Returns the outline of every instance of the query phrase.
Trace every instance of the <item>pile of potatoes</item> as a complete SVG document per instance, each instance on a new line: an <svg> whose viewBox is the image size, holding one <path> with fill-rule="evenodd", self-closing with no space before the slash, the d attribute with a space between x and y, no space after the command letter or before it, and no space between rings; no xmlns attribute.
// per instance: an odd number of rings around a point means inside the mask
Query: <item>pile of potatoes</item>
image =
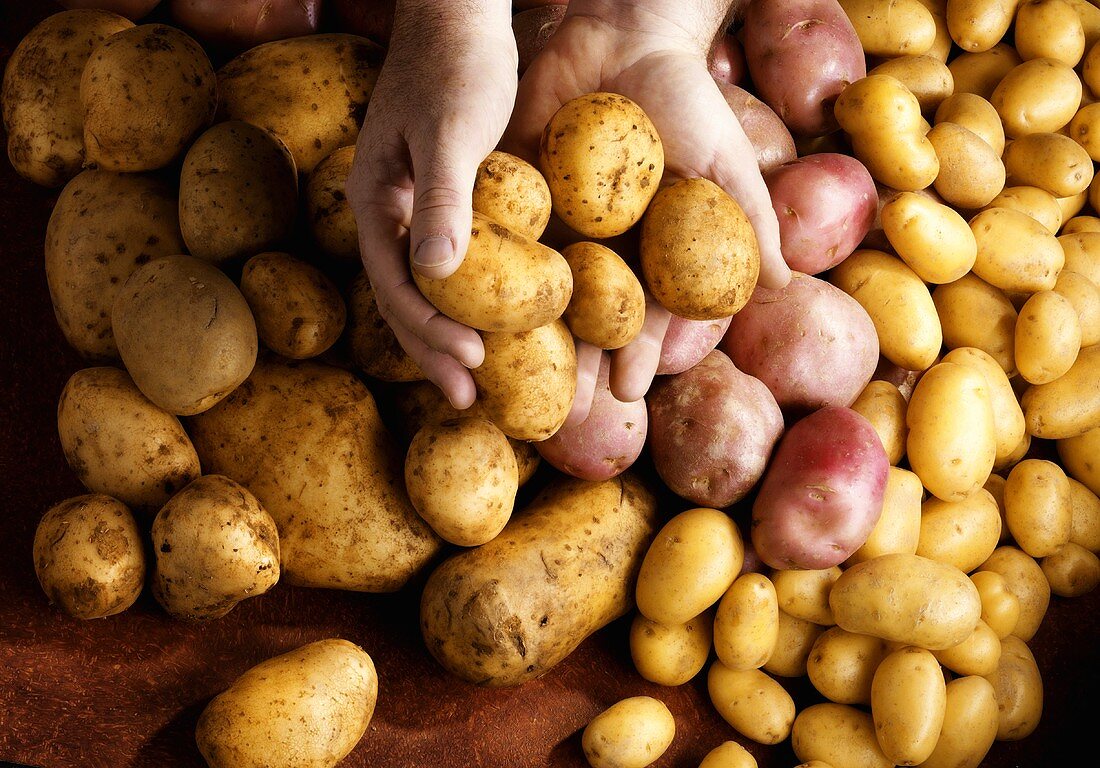
<svg viewBox="0 0 1100 768"><path fill-rule="evenodd" d="M82 8L47 17L16 48L3 78L3 116L11 164L28 180L60 190L45 236L45 271L59 328L89 366L74 372L59 397L58 429L66 460L89 493L52 506L34 536L34 567L48 600L78 619L105 618L131 607L146 587L174 620L213 622L278 585L393 593L425 573L419 616L425 647L449 673L484 686L516 686L549 672L591 634L625 616L631 621L629 652L641 679L671 687L705 674L712 705L744 739L766 746L789 740L805 766L978 766L995 741L1026 738L1041 718L1043 685L1029 647L1051 599L1083 595L1100 583L1100 182L1094 178L1100 128L1100 9L1082 0L804 0L782 3L748 0L713 54L712 73L755 147L794 277L784 289L757 287L761 256L750 223L736 201L708 179L666 179L663 141L639 105L616 93L591 93L569 102L549 120L536 163L493 151L477 171L470 245L462 266L448 278L413 277L438 311L479 331L486 347L473 408L457 412L400 347L378 312L344 190L358 133L385 50L348 32L307 34L245 48L216 69L204 47L180 28ZM364 650L334 638L265 662L212 701L199 722L196 741L210 766L245 765L277 738L288 765L335 765L363 738L378 696L375 666ZM676 723L657 699L624 699L588 724L581 745L592 766L650 765L673 741ZM639 402L618 402L609 387L609 355L640 334L648 296L672 313L653 387ZM565 425L576 394L577 340L604 350L591 412L583 423ZM561 9L514 25L527 61L561 18ZM755 766L751 752L734 740L716 746L702 766ZM783 679L807 676L823 700L798 712Z"/></svg>

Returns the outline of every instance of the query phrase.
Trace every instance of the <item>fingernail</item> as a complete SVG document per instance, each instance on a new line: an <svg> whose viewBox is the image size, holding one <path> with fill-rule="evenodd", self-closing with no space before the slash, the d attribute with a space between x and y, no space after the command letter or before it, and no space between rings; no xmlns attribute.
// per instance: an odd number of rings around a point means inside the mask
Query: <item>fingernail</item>
<svg viewBox="0 0 1100 768"><path fill-rule="evenodd" d="M453 245L449 238L438 236L433 236L425 239L419 244L411 259L415 267L441 267L450 262L455 256Z"/></svg>

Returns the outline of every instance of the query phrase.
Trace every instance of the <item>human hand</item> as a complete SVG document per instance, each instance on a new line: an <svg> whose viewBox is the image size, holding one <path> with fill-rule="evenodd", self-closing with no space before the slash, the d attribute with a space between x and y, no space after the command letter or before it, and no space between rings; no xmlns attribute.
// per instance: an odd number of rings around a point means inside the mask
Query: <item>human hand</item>
<svg viewBox="0 0 1100 768"><path fill-rule="evenodd" d="M410 265L425 276L442 279L460 267L471 236L472 193L478 165L496 146L512 112L517 84L517 52L509 17L510 4L504 0L469 0L463 3L436 3L429 0L407 0L398 10L387 56L369 104L346 189L357 224L361 256L382 316L404 349L459 410L472 405L477 391L468 369L482 364L484 351L479 333L442 315L421 294L411 277Z"/></svg>

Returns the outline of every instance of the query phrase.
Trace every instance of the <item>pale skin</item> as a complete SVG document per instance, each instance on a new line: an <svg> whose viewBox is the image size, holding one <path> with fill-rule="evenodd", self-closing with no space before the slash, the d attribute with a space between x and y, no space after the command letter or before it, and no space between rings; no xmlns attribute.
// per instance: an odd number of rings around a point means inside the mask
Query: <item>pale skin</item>
<svg viewBox="0 0 1100 768"><path fill-rule="evenodd" d="M411 278L410 267L432 277L446 277L460 266L470 237L472 191L478 164L496 147L536 162L539 135L551 115L567 100L594 91L613 91L636 101L653 121L665 146L666 178L705 176L721 186L739 202L754 226L761 252L760 284L777 289L791 279L780 253L778 224L751 145L707 69L707 53L729 19L731 0L571 0L564 22L518 83L516 43L510 25L511 4L505 0L399 0L389 51L364 121L346 190L358 223L361 253L382 314L407 352L458 409L469 407L477 396L469 369L481 364L484 352L478 333L444 316L422 297ZM618 399L631 402L644 396L655 374L670 314L650 298L642 332L632 343L612 353L611 390ZM578 393L567 424L582 422L590 408L602 351L578 341Z"/></svg>

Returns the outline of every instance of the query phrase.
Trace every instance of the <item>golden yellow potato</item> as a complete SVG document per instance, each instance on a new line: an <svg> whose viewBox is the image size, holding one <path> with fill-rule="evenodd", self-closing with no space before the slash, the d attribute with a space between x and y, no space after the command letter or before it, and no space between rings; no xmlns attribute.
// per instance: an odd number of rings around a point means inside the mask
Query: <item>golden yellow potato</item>
<svg viewBox="0 0 1100 768"><path fill-rule="evenodd" d="M1100 160L1100 101L1083 106L1078 110L1068 125L1067 134L1082 147L1093 161Z"/></svg>
<svg viewBox="0 0 1100 768"><path fill-rule="evenodd" d="M836 566L831 568L818 570L784 570L772 569L768 575L775 588L779 608L784 612L797 618L825 626L835 624L828 600L829 593L834 583L841 573L841 569Z"/></svg>
<svg viewBox="0 0 1100 768"><path fill-rule="evenodd" d="M981 614L981 603L977 590L965 574L952 566L913 554L896 553L884 555L852 566L841 575L830 594L830 602L838 626L850 631L934 650L956 646L970 635Z"/></svg>
<svg viewBox="0 0 1100 768"><path fill-rule="evenodd" d="M944 344L950 349L975 348L991 356L1008 376L1015 375L1016 369L1014 354L1014 331L1017 320L1017 311L1003 291L971 273L951 283L938 286L932 291L932 297L942 329ZM982 317L984 322L974 323L974 317Z"/></svg>
<svg viewBox="0 0 1100 768"><path fill-rule="evenodd" d="M520 158L501 151L492 151L478 167L473 190L472 206L474 210L514 232L536 240L543 235L551 214L551 195L546 181L538 169Z"/></svg>
<svg viewBox="0 0 1100 768"><path fill-rule="evenodd" d="M1034 132L1011 141L1007 146L1002 158L1007 173L1014 183L1035 186L1049 192L1057 198L1072 197L1087 191L1093 179L1093 162L1087 151L1073 139L1060 133Z"/></svg>
<svg viewBox="0 0 1100 768"><path fill-rule="evenodd" d="M1012 457L1026 436L1026 426L1023 412L1011 383L1003 369L991 355L974 347L957 347L941 358L943 362L953 362L971 366L982 373L986 379L993 409L996 444L995 467L1007 461Z"/></svg>
<svg viewBox="0 0 1100 768"><path fill-rule="evenodd" d="M1068 300L1075 310L1080 330L1080 347L1083 348L1100 343L1100 289L1088 278L1076 272L1063 268L1058 277L1054 291Z"/></svg>
<svg viewBox="0 0 1100 768"><path fill-rule="evenodd" d="M1018 4L1018 0L947 0L946 7L947 24L952 38L957 45L965 51L976 52L988 51L1000 42L1010 27Z"/></svg>
<svg viewBox="0 0 1100 768"><path fill-rule="evenodd" d="M1091 184L1088 189L1070 197L1062 197L1056 198L1062 210L1062 216L1063 220L1067 220L1077 215L1085 208L1086 204L1091 204L1096 186ZM1097 176L1094 174L1094 182Z"/></svg>
<svg viewBox="0 0 1100 768"><path fill-rule="evenodd" d="M84 160L83 112L79 96L80 75L91 53L103 40L119 31L133 27L133 23L122 16L105 10L79 9L53 13L41 21L20 39L7 63L0 92L3 124L6 132L8 157L14 169L24 178L46 187L62 186L81 171Z"/></svg>
<svg viewBox="0 0 1100 768"><path fill-rule="evenodd" d="M793 616L780 609L778 615L778 630L775 649L761 668L774 675L791 678L799 677L806 674L809 656L818 637L825 631L826 627Z"/></svg>
<svg viewBox="0 0 1100 768"><path fill-rule="evenodd" d="M271 132L281 140L290 152L300 173L311 174L318 163L338 148L354 144L382 62L383 49L366 38L346 33L322 33L274 41L250 48L223 65L217 72L220 118L246 121Z"/></svg>
<svg viewBox="0 0 1100 768"><path fill-rule="evenodd" d="M915 765L924 761L933 750L943 723L946 704L946 684L939 663L932 653L924 649L908 646L892 652L882 659L874 673L871 692L871 711L880 747L889 759L899 765Z"/></svg>
<svg viewBox="0 0 1100 768"><path fill-rule="evenodd" d="M713 622L713 647L718 658L728 669L739 670L759 668L769 661L777 643L779 631L779 613L778 600L774 584L763 574L748 572L737 577L726 591L718 603Z"/></svg>
<svg viewBox="0 0 1100 768"><path fill-rule="evenodd" d="M1059 234L1070 234L1078 232L1100 232L1100 217L1089 215L1076 215L1071 218L1066 220L1059 231ZM1094 183L1097 177L1094 174Z"/></svg>
<svg viewBox="0 0 1100 768"><path fill-rule="evenodd" d="M1100 552L1100 498L1082 483L1070 477L1067 478L1070 487L1071 523L1071 532L1070 541L1094 552Z"/></svg>
<svg viewBox="0 0 1100 768"><path fill-rule="evenodd" d="M991 94L990 101L1001 116L1006 136L1012 138L1018 138L1034 133L1056 132L1068 124L1080 106L1082 98L1082 83L1073 67L1053 58L1035 58L1018 64L1005 74Z"/></svg>
<svg viewBox="0 0 1100 768"><path fill-rule="evenodd" d="M606 238L621 234L638 222L658 190L664 169L663 145L654 125L638 104L618 94L596 92L575 98L564 104L550 119L543 132L539 156L540 169L549 187L553 211L571 228L587 238Z"/></svg>
<svg viewBox="0 0 1100 768"><path fill-rule="evenodd" d="M1100 88L1100 50L1093 44L1086 44L1086 50L1081 62L1081 77L1084 83L1094 95Z"/></svg>
<svg viewBox="0 0 1100 768"><path fill-rule="evenodd" d="M934 363L940 351L943 339L938 315L927 286L915 272L898 258L881 251L860 248L830 271L829 281L856 299L872 319L878 336L881 354L895 364L907 370L923 371Z"/></svg>
<svg viewBox="0 0 1100 768"><path fill-rule="evenodd" d="M877 739L874 722L871 714L850 705L828 702L809 705L799 712L791 728L791 745L797 758L805 763L817 760L831 766L844 765L859 766L863 768L894 768L894 763L882 751Z"/></svg>
<svg viewBox="0 0 1100 768"><path fill-rule="evenodd" d="M353 365L368 376L387 382L407 382L424 381L426 377L416 362L405 352L388 323L383 319L378 309L374 292L366 272L361 270L351 282L346 296L346 324L348 347Z"/></svg>
<svg viewBox="0 0 1100 768"><path fill-rule="evenodd" d="M1023 212L1009 208L989 208L974 215L969 222L977 243L977 256L973 269L973 274L994 286L1006 291L1032 292L1052 289L1065 260L1064 252L1057 238L1039 222Z"/></svg>
<svg viewBox="0 0 1100 768"><path fill-rule="evenodd" d="M946 501L962 500L979 491L991 472L996 456L996 435L991 395L985 376L970 366L952 362L941 362L930 368L919 380L910 399L906 417L908 432L906 451L910 466L930 493Z"/></svg>
<svg viewBox="0 0 1100 768"><path fill-rule="evenodd" d="M756 285L760 264L758 244L751 223L737 202L720 187L707 179L693 178L681 180L664 188L653 198L642 220L640 251L641 266L646 284L656 300L675 315L694 320L713 320L732 316L747 303Z"/></svg>
<svg viewBox="0 0 1100 768"><path fill-rule="evenodd" d="M966 499L955 501L945 501L931 496L922 503L920 534L916 554L952 565L964 572L970 572L986 560L998 545L1001 526L1000 513L995 499L983 487Z"/></svg>
<svg viewBox="0 0 1100 768"><path fill-rule="evenodd" d="M737 742L732 740L724 742L707 753L697 768L758 768L757 761L750 752Z"/></svg>
<svg viewBox="0 0 1100 768"><path fill-rule="evenodd" d="M1100 449L1100 425L1086 431L1076 437L1057 440L1056 447L1061 462L1066 471L1071 477L1084 485L1094 494L1100 494L1100 464L1095 461L1095 457Z"/></svg>
<svg viewBox="0 0 1100 768"><path fill-rule="evenodd" d="M953 44L947 24L946 13L946 0L917 0L932 14L936 27L936 36L932 45L924 54L934 57L942 62L946 62L953 50Z"/></svg>
<svg viewBox="0 0 1100 768"><path fill-rule="evenodd" d="M1011 542L1011 536L1004 522L1004 495L1005 477L997 472L1002 472L1007 473L1007 470L995 468L994 473L990 475L983 487L986 490L992 495L997 503L1002 522L1001 527L1000 543L1005 544ZM1020 460L1016 459L1013 463L1013 465Z"/></svg>
<svg viewBox="0 0 1100 768"><path fill-rule="evenodd" d="M151 262L132 273L116 297L112 310L112 327L122 361L142 393L161 408L175 415L194 415L212 407L236 388L251 372L257 357L258 342L255 320L242 293L223 272L203 260L188 256L169 256Z"/></svg>
<svg viewBox="0 0 1100 768"><path fill-rule="evenodd" d="M866 541L844 562L847 566L866 561L883 554L900 552L914 555L918 544L921 515L921 503L924 490L919 478L910 470L891 466L889 469L881 514Z"/></svg>
<svg viewBox="0 0 1100 768"><path fill-rule="evenodd" d="M199 136L186 152L180 174L180 226L189 254L218 265L243 259L274 248L291 236L297 212L298 174L290 153L278 138L259 127L240 121L227 121L209 128Z"/></svg>
<svg viewBox="0 0 1100 768"><path fill-rule="evenodd" d="M279 537L275 521L248 489L224 475L206 474L190 483L172 497L156 514L151 533L155 558L153 595L172 617L188 621L210 621L226 615L242 600L264 594L278 582L280 572Z"/></svg>
<svg viewBox="0 0 1100 768"><path fill-rule="evenodd" d="M1061 209L1055 196L1045 190L1033 186L1023 185L1005 187L986 207L990 208L1011 208L1024 212L1041 223L1053 234L1057 234L1062 226Z"/></svg>
<svg viewBox="0 0 1100 768"><path fill-rule="evenodd" d="M139 390L125 371L112 367L94 367L76 371L66 382L58 404L57 417L60 441L67 463L89 491L114 497L132 509L155 511L175 493L200 475L199 459L189 437L176 417L153 404Z"/></svg>
<svg viewBox="0 0 1100 768"><path fill-rule="evenodd" d="M984 677L993 685L998 706L997 741L1013 741L1023 739L1035 731L1042 715L1044 691L1042 679L1034 657L1025 641L1015 636L1009 636L1002 641L1002 654L997 670L992 674Z"/></svg>
<svg viewBox="0 0 1100 768"><path fill-rule="evenodd" d="M563 319L577 338L604 349L618 349L633 340L641 330L645 317L645 297L640 281L625 261L608 247L595 243L582 241L565 247L561 252L572 272L573 290Z"/></svg>
<svg viewBox="0 0 1100 768"><path fill-rule="evenodd" d="M1008 588L1018 599L1020 608L1019 616L1011 634L1027 642L1033 637L1048 609L1051 593L1049 583L1035 559L1014 545L1002 545L979 567L978 571L992 571L1001 575L1004 579Z"/></svg>
<svg viewBox="0 0 1100 768"><path fill-rule="evenodd" d="M976 240L967 222L956 210L922 195L911 192L901 192L886 201L881 210L881 220L884 232L895 252L925 282L939 284L955 281L970 271L974 264L977 252Z"/></svg>
<svg viewBox="0 0 1100 768"><path fill-rule="evenodd" d="M904 455L906 431L905 421L906 399L897 386L890 382L881 380L871 380L850 407L869 421L879 437L891 465L896 465Z"/></svg>
<svg viewBox="0 0 1100 768"><path fill-rule="evenodd" d="M928 114L935 111L941 102L951 95L954 89L953 79L944 59L926 53L919 55L903 55L888 59L870 70L867 74L885 74L894 77L904 84L918 100L922 113Z"/></svg>
<svg viewBox="0 0 1100 768"><path fill-rule="evenodd" d="M637 578L636 597L639 612L651 620L672 625L685 623L719 601L738 575L743 563L744 547L738 527L728 515L717 509L698 507L679 512L663 526L647 550Z"/></svg>
<svg viewBox="0 0 1100 768"><path fill-rule="evenodd" d="M1075 362L1082 345L1080 318L1073 304L1064 296L1053 290L1036 292L1030 296L1021 308L1015 331L1015 357L1019 373L1023 379L1032 384L1043 384L1051 382L1065 374Z"/></svg>
<svg viewBox="0 0 1100 768"><path fill-rule="evenodd" d="M978 570L969 575L978 590L982 604L981 620L1001 639L1013 633L1020 615L1020 602L1016 595L1009 590L1007 580L999 572Z"/></svg>
<svg viewBox="0 0 1100 768"><path fill-rule="evenodd" d="M404 478L410 500L417 511L442 539L460 546L477 546L491 540L504 528L511 516L519 486L516 460L506 436L490 421L473 416L422 427L414 436L407 452L404 465Z"/></svg>
<svg viewBox="0 0 1100 768"><path fill-rule="evenodd" d="M996 669L1001 653L1000 637L992 628L979 619L971 635L961 643L950 648L934 651L935 657L944 667L961 676L970 675L984 675L993 673Z"/></svg>
<svg viewBox="0 0 1100 768"><path fill-rule="evenodd" d="M199 750L211 768L263 765L273 768L333 768L360 743L373 716L378 690L378 678L372 659L362 648L344 639L324 639L268 659L252 667L234 681L229 688L209 701L198 720L195 737Z"/></svg>
<svg viewBox="0 0 1100 768"><path fill-rule="evenodd" d="M634 605L634 579L658 526L657 500L641 481L628 471L606 481L584 481L563 476L555 477L529 505L493 541L445 560L427 579L420 605L421 628L426 647L445 669L466 680L489 686L514 686L543 675L570 653L590 634L630 611Z"/></svg>
<svg viewBox="0 0 1100 768"><path fill-rule="evenodd" d="M632 621L629 637L629 646L632 660L637 671L645 679L660 685L677 686L688 682L698 674L705 665L712 647L712 615L707 611L682 624L670 626L651 621L638 612Z"/></svg>
<svg viewBox="0 0 1100 768"><path fill-rule="evenodd" d="M1072 5L1064 0L1028 0L1020 3L1015 15L1013 42L1022 59L1050 58L1060 61L1070 67L1076 67L1085 52L1085 34L1081 19Z"/></svg>
<svg viewBox="0 0 1100 768"><path fill-rule="evenodd" d="M139 597L145 581L145 560L143 538L129 509L117 499L101 494L86 494L59 502L50 507L38 523L33 540L33 559L35 572L40 585L51 603L57 605L69 615L82 619L101 618L119 613L130 607Z"/></svg>
<svg viewBox="0 0 1100 768"><path fill-rule="evenodd" d="M829 700L840 704L870 705L873 676L878 665L888 653L887 642L871 635L852 633L834 625L817 638L807 662L807 674L815 689Z"/></svg>
<svg viewBox="0 0 1100 768"><path fill-rule="evenodd" d="M1095 345L1081 350L1072 367L1062 376L1048 383L1028 387L1021 399L1029 434L1037 438L1056 439L1074 437L1100 425L1100 345Z"/></svg>
<svg viewBox="0 0 1100 768"><path fill-rule="evenodd" d="M486 333L482 335L485 353L483 364L471 371L484 414L508 436L520 440L538 441L548 438L561 427L569 413L575 396L577 363L573 337L562 320L556 320L549 324L523 333Z"/></svg>
<svg viewBox="0 0 1100 768"><path fill-rule="evenodd" d="M921 764L923 768L978 768L992 746L997 737L998 710L996 694L992 684L982 676L967 676L952 680L946 684L946 702L942 727L934 749L927 759Z"/></svg>
<svg viewBox="0 0 1100 768"><path fill-rule="evenodd" d="M1040 459L1024 459L1014 466L1007 476L1004 496L1006 525L1020 549L1036 559L1051 555L1069 541L1072 523L1072 512L1068 479L1058 463Z"/></svg>
<svg viewBox="0 0 1100 768"><path fill-rule="evenodd" d="M355 147L351 145L337 148L319 162L307 176L304 193L306 206L306 217L313 240L324 253L341 263L356 264L360 259L357 225L346 194L346 184L354 159Z"/></svg>
<svg viewBox="0 0 1100 768"><path fill-rule="evenodd" d="M965 51L951 59L948 65L953 77L956 93L972 93L988 100L1003 77L1022 61L1014 47L1003 41L984 51Z"/></svg>
<svg viewBox="0 0 1100 768"><path fill-rule="evenodd" d="M66 185L53 208L45 233L45 272L57 322L68 343L86 359L105 362L118 359L118 351L111 325L111 314L115 297L131 273L152 259L182 253L186 250L180 231L176 191L159 178L144 174L122 174L105 171L88 170L79 174Z"/></svg>
<svg viewBox="0 0 1100 768"><path fill-rule="evenodd" d="M592 768L644 768L660 758L675 737L675 720L665 704L649 696L636 696L621 700L599 714L590 721L582 733L581 744L587 761Z"/></svg>
<svg viewBox="0 0 1100 768"><path fill-rule="evenodd" d="M757 743L769 745L780 743L788 737L796 714L795 703L784 687L770 675L758 669L735 670L727 667L719 660L714 660L709 669L707 679L709 697L716 710L739 734Z"/></svg>
<svg viewBox="0 0 1100 768"><path fill-rule="evenodd" d="M1095 589L1100 582L1100 560L1095 553L1078 544L1070 541L1054 553L1041 559L1040 565L1050 584L1053 593L1062 597L1079 597Z"/></svg>
<svg viewBox="0 0 1100 768"><path fill-rule="evenodd" d="M1100 38L1100 10L1088 0L1066 0L1073 7L1081 22L1085 38L1085 50L1088 51Z"/></svg>
<svg viewBox="0 0 1100 768"><path fill-rule="evenodd" d="M985 206L1003 190L1006 178L1005 167L997 153L983 138L966 127L950 122L939 122L927 133L926 138L933 146L939 161L939 171L934 181L934 188L944 201L957 208L964 209L976 209Z"/></svg>
<svg viewBox="0 0 1100 768"><path fill-rule="evenodd" d="M976 94L956 91L939 103L934 114L934 124L950 122L965 128L976 134L992 148L998 158L1004 150L1005 138L1000 116L988 100Z"/></svg>
<svg viewBox="0 0 1100 768"><path fill-rule="evenodd" d="M218 91L214 70L202 46L178 28L155 23L130 27L109 37L93 51L81 73L80 98L83 109L84 158L86 167L128 172L155 170L169 165L181 155L198 133L212 122L218 102Z"/></svg>
<svg viewBox="0 0 1100 768"><path fill-rule="evenodd" d="M873 0L840 0L839 4L853 24L865 54L887 57L896 57L906 55L919 55L929 51L936 39L936 23L930 11L917 0L898 0L887 7Z"/></svg>
<svg viewBox="0 0 1100 768"><path fill-rule="evenodd" d="M1088 278L1095 284L1100 286L1100 232L1086 231L1059 234L1058 240L1063 248L1065 259L1064 269L1076 272Z"/></svg>

